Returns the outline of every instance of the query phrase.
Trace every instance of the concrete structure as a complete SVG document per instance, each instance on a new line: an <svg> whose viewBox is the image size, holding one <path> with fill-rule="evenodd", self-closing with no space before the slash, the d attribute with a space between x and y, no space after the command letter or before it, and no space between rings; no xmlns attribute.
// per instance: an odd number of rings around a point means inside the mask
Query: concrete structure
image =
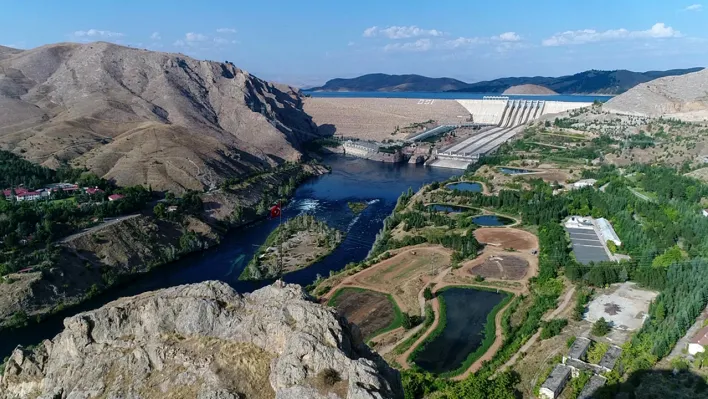
<svg viewBox="0 0 708 399"><path fill-rule="evenodd" d="M582 179L584 180L579 180L571 185L572 189L578 189L586 187L590 187L594 185L597 181L596 179Z"/></svg>
<svg viewBox="0 0 708 399"><path fill-rule="evenodd" d="M601 237L604 242L613 241L616 245L621 246L621 241L616 233L613 228L609 221L603 218L601 218L596 220L596 225L600 232Z"/></svg>
<svg viewBox="0 0 708 399"><path fill-rule="evenodd" d="M708 217L708 209L704 209L703 208L702 213L704 217Z"/></svg>
<svg viewBox="0 0 708 399"><path fill-rule="evenodd" d="M520 125L539 118L543 115L558 113L589 106L593 104L588 102L564 102L537 100L528 100L514 99L504 96L488 96L480 100L467 100L461 99L456 101L461 105L472 115L473 122L482 124L497 125L501 127L511 127Z"/></svg>
<svg viewBox="0 0 708 399"><path fill-rule="evenodd" d="M622 331L632 331L639 330L648 316L649 306L652 301L656 298L659 292L640 289L634 282L626 282L618 284L612 284L610 290L603 294L599 295L588 304L585 318L588 322L593 323L602 318L611 323L613 330Z"/></svg>
<svg viewBox="0 0 708 399"><path fill-rule="evenodd" d="M420 141L430 137L446 133L458 128L463 127L478 127L485 126L485 124L471 123L463 123L459 124L446 124L438 126L420 133L413 134L404 141L411 142Z"/></svg>
<svg viewBox="0 0 708 399"><path fill-rule="evenodd" d="M583 337L577 337L570 349L568 354L568 358L573 359L582 359L586 354L590 346L592 341L590 339Z"/></svg>
<svg viewBox="0 0 708 399"><path fill-rule="evenodd" d="M688 352L691 356L701 352L705 352L705 348L708 344L708 325L699 330L691 339L688 345Z"/></svg>
<svg viewBox="0 0 708 399"><path fill-rule="evenodd" d="M571 375L571 368L562 364L557 364L547 379L542 385L539 391L540 397L550 399L554 399L559 396L565 386Z"/></svg>
<svg viewBox="0 0 708 399"><path fill-rule="evenodd" d="M619 346L611 345L603 356L598 365L602 368L604 372L610 372L614 367L622 352L622 350Z"/></svg>
<svg viewBox="0 0 708 399"><path fill-rule="evenodd" d="M593 375L580 393L577 399L589 399L593 398L593 396L597 391L599 389L606 384L607 380L605 377L598 375Z"/></svg>

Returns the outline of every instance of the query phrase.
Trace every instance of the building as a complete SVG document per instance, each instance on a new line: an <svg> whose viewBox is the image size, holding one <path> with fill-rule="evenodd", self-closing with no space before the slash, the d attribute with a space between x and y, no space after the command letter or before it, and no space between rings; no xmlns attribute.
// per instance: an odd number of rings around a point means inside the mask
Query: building
<svg viewBox="0 0 708 399"><path fill-rule="evenodd" d="M579 360L583 358L587 352L590 346L592 341L590 339L583 337L577 337L570 349L568 354L568 358L573 359L577 359Z"/></svg>
<svg viewBox="0 0 708 399"><path fill-rule="evenodd" d="M590 187L594 186L597 181L596 179L583 179L571 184L571 188L574 189L578 189L586 187Z"/></svg>
<svg viewBox="0 0 708 399"><path fill-rule="evenodd" d="M708 326L706 326L701 329L693 336L689 342L688 347L688 352L691 356L701 352L705 352L705 346L708 345Z"/></svg>
<svg viewBox="0 0 708 399"><path fill-rule="evenodd" d="M611 345L601 359L598 365L606 372L611 371L614 367L616 363L622 352L622 350L619 346Z"/></svg>
<svg viewBox="0 0 708 399"><path fill-rule="evenodd" d="M578 399L591 399L598 389L605 385L607 381L605 377L598 375L593 375L590 379L586 384L581 392L578 397Z"/></svg>
<svg viewBox="0 0 708 399"><path fill-rule="evenodd" d="M97 187L90 187L85 189L86 193L90 195L101 194L105 192Z"/></svg>
<svg viewBox="0 0 708 399"><path fill-rule="evenodd" d="M704 217L708 217L708 209L704 209L703 208L702 213Z"/></svg>
<svg viewBox="0 0 708 399"><path fill-rule="evenodd" d="M621 241L611 225L609 221L603 218L596 219L596 226L598 227L601 237L605 242L609 241L613 241L617 246L621 246Z"/></svg>
<svg viewBox="0 0 708 399"><path fill-rule="evenodd" d="M549 376L540 388L539 393L541 398L554 399L560 395L571 375L571 368L562 364L557 364Z"/></svg>
<svg viewBox="0 0 708 399"><path fill-rule="evenodd" d="M14 198L18 201L33 201L41 198L42 194L38 191L25 191L21 193L17 193Z"/></svg>
<svg viewBox="0 0 708 399"><path fill-rule="evenodd" d="M108 195L108 200L111 201L116 201L121 199L125 197L124 195L118 194L113 194L109 196Z"/></svg>

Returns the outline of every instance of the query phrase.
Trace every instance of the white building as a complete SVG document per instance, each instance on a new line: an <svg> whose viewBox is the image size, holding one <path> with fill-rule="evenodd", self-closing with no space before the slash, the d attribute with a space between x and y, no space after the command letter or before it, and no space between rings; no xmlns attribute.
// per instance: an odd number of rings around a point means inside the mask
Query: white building
<svg viewBox="0 0 708 399"><path fill-rule="evenodd" d="M702 213L704 217L708 217L708 209L704 209L703 208Z"/></svg>
<svg viewBox="0 0 708 399"><path fill-rule="evenodd" d="M621 246L621 241L611 225L609 221L603 218L596 219L596 225L600 232L601 237L604 242L613 241L617 246Z"/></svg>
<svg viewBox="0 0 708 399"><path fill-rule="evenodd" d="M585 187L594 186L597 181L596 179L584 179L578 181L574 183L572 183L572 189L579 189Z"/></svg>

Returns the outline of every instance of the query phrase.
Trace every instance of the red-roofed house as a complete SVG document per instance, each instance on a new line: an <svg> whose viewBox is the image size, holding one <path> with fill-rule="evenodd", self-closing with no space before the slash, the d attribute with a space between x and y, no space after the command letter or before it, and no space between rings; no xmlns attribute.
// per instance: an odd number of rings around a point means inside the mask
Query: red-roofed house
<svg viewBox="0 0 708 399"><path fill-rule="evenodd" d="M41 192L35 191L25 191L21 193L17 193L15 197L17 201L25 201L27 200L31 201L36 200L41 198Z"/></svg>
<svg viewBox="0 0 708 399"><path fill-rule="evenodd" d="M688 350L689 354L694 355L700 352L705 352L705 347L708 346L708 326L705 326L696 333L691 339L688 346Z"/></svg>
<svg viewBox="0 0 708 399"><path fill-rule="evenodd" d="M105 192L97 187L89 187L91 188L86 188L86 190L85 190L87 194L91 195L103 193Z"/></svg>
<svg viewBox="0 0 708 399"><path fill-rule="evenodd" d="M125 195L117 194L113 194L107 197L109 201L114 201L119 200L125 197L123 196Z"/></svg>

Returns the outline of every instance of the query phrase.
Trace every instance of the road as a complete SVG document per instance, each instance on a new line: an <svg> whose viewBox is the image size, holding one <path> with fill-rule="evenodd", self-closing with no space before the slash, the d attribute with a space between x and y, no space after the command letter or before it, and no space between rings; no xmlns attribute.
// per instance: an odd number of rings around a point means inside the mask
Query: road
<svg viewBox="0 0 708 399"><path fill-rule="evenodd" d="M627 188L636 196L644 201L653 202L653 200L649 197L646 195L641 193L630 187Z"/></svg>
<svg viewBox="0 0 708 399"><path fill-rule="evenodd" d="M82 231L66 237L58 241L58 243L64 243L80 237L87 234L93 233L111 225L127 220L141 216L141 214L135 214L113 218L106 218L103 222L96 226L83 230Z"/></svg>

